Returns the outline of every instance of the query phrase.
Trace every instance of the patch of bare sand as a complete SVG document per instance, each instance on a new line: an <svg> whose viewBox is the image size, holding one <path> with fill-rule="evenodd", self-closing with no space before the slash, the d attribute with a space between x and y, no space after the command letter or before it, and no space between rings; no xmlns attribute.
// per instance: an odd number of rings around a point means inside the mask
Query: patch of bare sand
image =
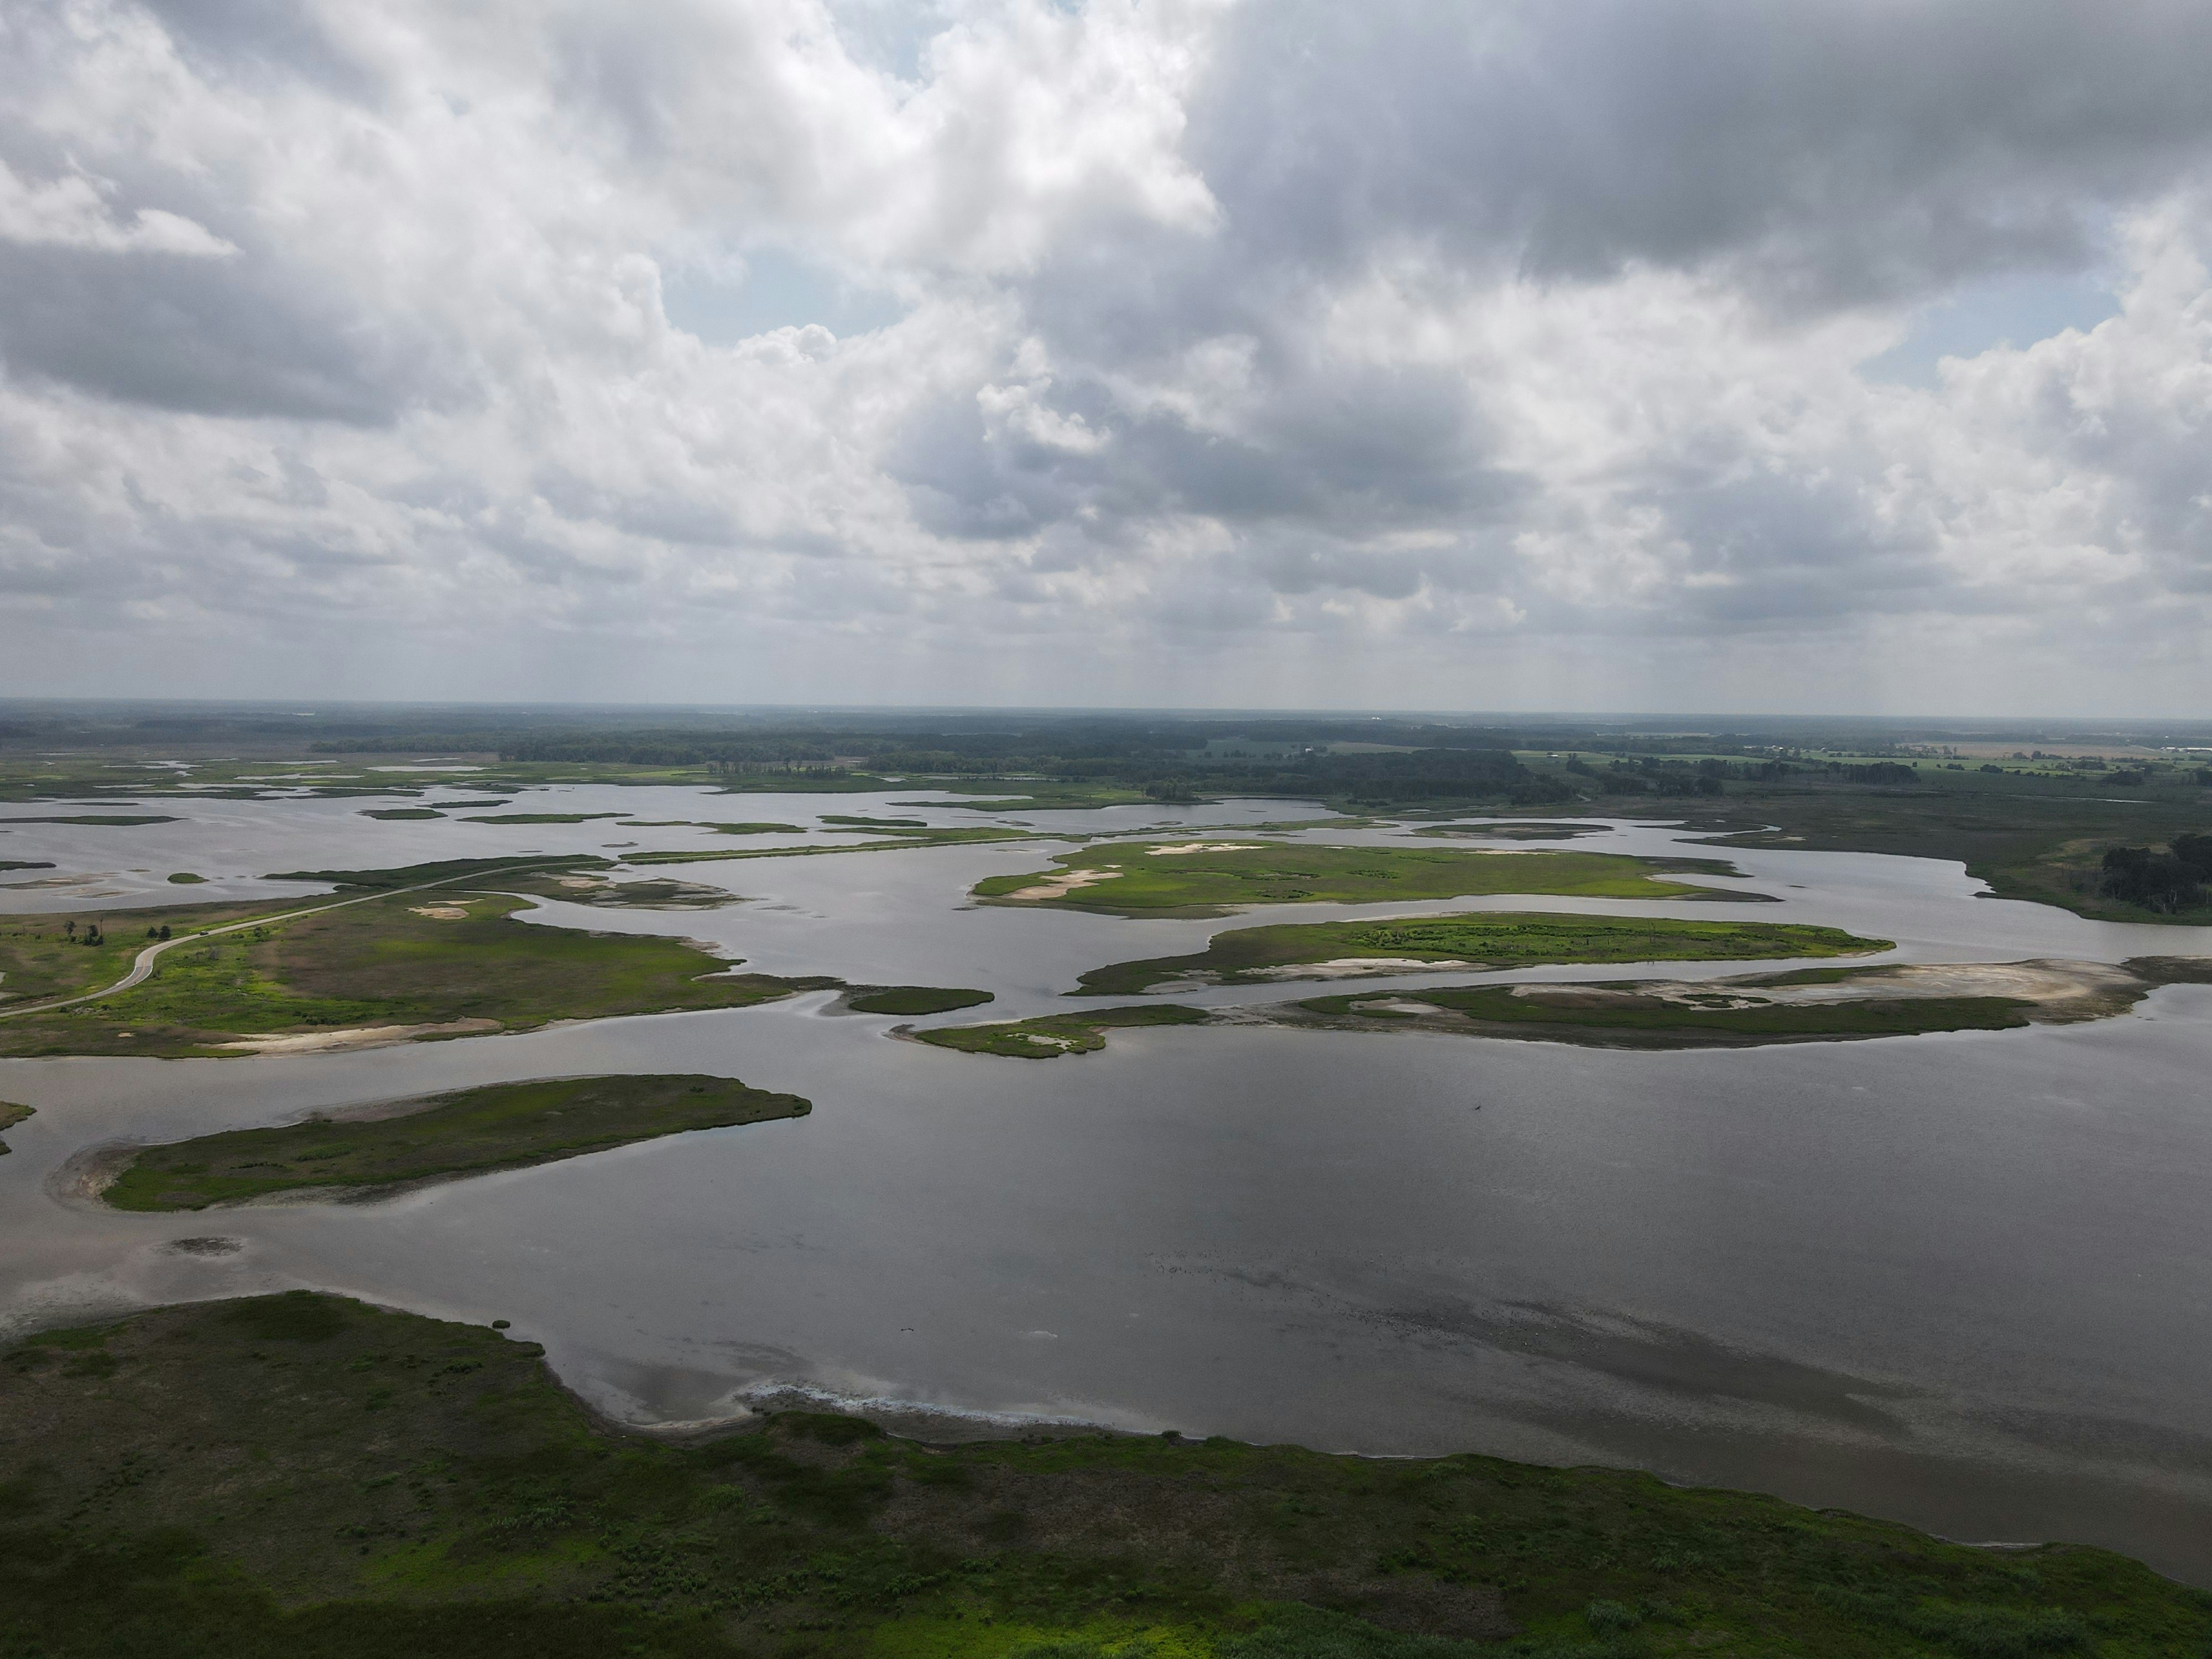
<svg viewBox="0 0 2212 1659"><path fill-rule="evenodd" d="M1237 978L1254 981L1328 980L1442 970L1470 970L1486 965L1465 960L1438 960L1421 958L1356 957L1239 970Z"/></svg>
<svg viewBox="0 0 2212 1659"><path fill-rule="evenodd" d="M1246 850L1261 850L1262 843L1195 841L1191 842L1154 846L1146 849L1148 857L1181 856L1203 853L1223 853Z"/></svg>
<svg viewBox="0 0 2212 1659"><path fill-rule="evenodd" d="M334 1052L386 1046L430 1036L455 1036L501 1030L500 1022L487 1018L470 1018L440 1024L378 1026L239 1038L212 1045L219 1048L254 1054L283 1054Z"/></svg>
<svg viewBox="0 0 2212 1659"><path fill-rule="evenodd" d="M1024 901L1044 901L1063 896L1071 892L1109 880L1121 878L1124 872L1119 870L1080 869L1067 871L1006 895L1008 899Z"/></svg>

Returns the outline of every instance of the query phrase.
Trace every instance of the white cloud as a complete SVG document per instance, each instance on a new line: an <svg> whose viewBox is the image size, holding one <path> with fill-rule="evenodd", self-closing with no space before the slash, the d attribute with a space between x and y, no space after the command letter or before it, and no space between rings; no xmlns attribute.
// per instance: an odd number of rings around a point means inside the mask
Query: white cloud
<svg viewBox="0 0 2212 1659"><path fill-rule="evenodd" d="M1733 3L1333 7L1146 0L709 3L262 5L24 0L0 22L0 609L10 690L170 690L617 697L1675 705L1725 702L2198 709L2212 586L2212 306L2206 272L2212 100L2185 66L2212 33L2202 8L2147 3L2122 23L2053 9ZM2095 328L1945 360L1926 386L1886 385L1863 371L1955 285L2096 264L2122 307ZM669 321L666 287L767 260L898 301L846 338L829 314L714 345ZM184 627L223 645L188 663L159 644Z"/></svg>

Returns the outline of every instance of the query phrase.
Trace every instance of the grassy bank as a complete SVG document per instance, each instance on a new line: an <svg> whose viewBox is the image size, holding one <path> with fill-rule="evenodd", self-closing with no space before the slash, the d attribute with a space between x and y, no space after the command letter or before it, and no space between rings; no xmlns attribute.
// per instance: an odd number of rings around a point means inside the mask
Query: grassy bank
<svg viewBox="0 0 2212 1659"><path fill-rule="evenodd" d="M1892 949L1889 941L1862 939L1838 929L1807 925L1516 913L1478 913L1464 915L1241 928L1216 934L1203 952L1115 964L1082 974L1079 996L1137 995L1151 986L1191 975L1225 983L1302 975L1290 970L1315 964L1363 961L1445 962L1492 969L1550 964L1664 961L1720 961L1835 957Z"/></svg>
<svg viewBox="0 0 2212 1659"><path fill-rule="evenodd" d="M1516 995L1509 987L1473 987L1308 1000L1296 1010L1326 1023L1456 1030L1480 1036L1528 1036L1623 1047L1707 1047L1913 1035L1940 1031L2011 1029L2029 1024L2034 1005L2012 998L1902 998L1826 1004L1774 1004L1742 1007L1698 1007L1622 988L1594 998L1585 988L1563 988L1540 996Z"/></svg>
<svg viewBox="0 0 2212 1659"><path fill-rule="evenodd" d="M973 989L908 986L905 987L854 987L845 994L845 1006L856 1012L913 1017L950 1012L987 1004L994 1000L993 994Z"/></svg>
<svg viewBox="0 0 2212 1659"><path fill-rule="evenodd" d="M101 1196L114 1207L135 1211L198 1210L213 1204L319 1189L369 1189L547 1163L665 1135L805 1115L811 1106L798 1097L750 1089L734 1079L702 1075L628 1075L566 1079L492 1085L383 1104L369 1114L321 1115L283 1127L222 1133L142 1149Z"/></svg>
<svg viewBox="0 0 2212 1659"><path fill-rule="evenodd" d="M526 899L441 888L403 894L179 944L159 958L154 975L134 989L75 1007L0 1021L0 1055L75 1054L163 1055L204 1054L223 1042L396 1026L453 1026L475 1021L474 1029L527 1030L556 1021L748 1006L842 981L732 973L729 963L685 941L650 936L600 935L513 920ZM16 918L0 927L0 952L9 962L7 985L43 996L92 989L121 976L156 915L178 933L255 912L253 907L120 914L108 920L114 945L88 948L67 943L58 920ZM15 963L32 969L19 982Z"/></svg>
<svg viewBox="0 0 2212 1659"><path fill-rule="evenodd" d="M973 890L978 899L1036 903L1123 915L1218 915L1245 905L1286 902L1369 902L1515 894L1654 900L1763 897L1668 880L1669 872L1731 877L1741 873L1724 860L1648 859L1617 854L1551 851L1504 854L1451 848L1255 844L1223 836L1212 840L1088 848L1057 857L1054 870L988 878Z"/></svg>
<svg viewBox="0 0 2212 1659"><path fill-rule="evenodd" d="M1536 1468L1475 1456L1376 1462L1225 1443L1102 1436L933 1447L888 1439L856 1419L794 1413L702 1444L668 1445L606 1431L547 1376L536 1346L484 1330L301 1293L156 1311L104 1328L49 1333L0 1355L0 1651L51 1659L294 1659L650 1656L1125 1656L1183 1659L1607 1659L1715 1652L1826 1659L2147 1659L2203 1655L2212 1638L2212 1600L2112 1553L2066 1546L1999 1553L1943 1543L1903 1528L1734 1492L1673 1489L1632 1473Z"/></svg>
<svg viewBox="0 0 2212 1659"><path fill-rule="evenodd" d="M1204 1024L1210 1017L1202 1011L1175 1005L1152 1004L981 1025L946 1027L914 1033L920 1042L962 1052L1007 1057L1047 1059L1094 1051L1104 1048L1108 1030Z"/></svg>
<svg viewBox="0 0 2212 1659"><path fill-rule="evenodd" d="M0 1101L0 1133L25 1121L33 1114L34 1109L20 1103ZM11 1150L3 1140L0 1140L0 1156L6 1156Z"/></svg>

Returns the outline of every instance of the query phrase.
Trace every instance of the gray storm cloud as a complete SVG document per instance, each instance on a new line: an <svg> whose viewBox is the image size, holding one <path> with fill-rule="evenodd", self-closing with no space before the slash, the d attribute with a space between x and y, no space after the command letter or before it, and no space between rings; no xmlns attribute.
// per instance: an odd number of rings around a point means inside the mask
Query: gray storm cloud
<svg viewBox="0 0 2212 1659"><path fill-rule="evenodd" d="M2202 713L2212 574L2212 14L2201 5L1580 0L1522 4L978 3L262 4L21 0L0 21L0 690L676 699L1949 708ZM2041 282L2109 298L2024 335L1999 296ZM1897 374L1933 309L1984 323L1971 349ZM876 325L836 334L862 293Z"/></svg>

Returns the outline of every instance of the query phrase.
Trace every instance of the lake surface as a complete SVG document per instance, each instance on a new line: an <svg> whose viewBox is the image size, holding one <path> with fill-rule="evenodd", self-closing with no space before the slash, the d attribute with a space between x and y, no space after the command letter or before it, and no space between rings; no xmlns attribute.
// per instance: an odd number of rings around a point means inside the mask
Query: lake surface
<svg viewBox="0 0 2212 1659"><path fill-rule="evenodd" d="M1615 1462L1894 1517L1968 1540L2077 1539L2121 1547L2179 1576L2212 1583L2212 988L2183 987L2095 1025L1721 1052L1646 1054L1450 1036L1250 1028L1117 1032L1103 1054L1042 1063L975 1057L894 1040L890 1020L829 1012L827 998L359 1053L221 1061L0 1061L0 1097L38 1106L0 1163L0 1322L22 1326L164 1301L307 1284L449 1317L510 1319L593 1404L639 1423L722 1417L781 1389L999 1421L1049 1417L1395 1455L1474 1449L1542 1461ZM124 1217L54 1195L53 1172L86 1146L282 1121L313 1109L508 1078L641 1070L710 1070L811 1098L811 1117L684 1137L367 1204ZM975 879L1041 866L1054 847L960 848L653 867L745 895L724 910L652 914L546 905L539 919L701 938L764 970L983 988L1000 1000L952 1021L1046 1012L1086 967L1186 951L1238 923L1482 907L1280 907L1236 921L1138 921L966 905ZM266 895L260 872L519 852L734 844L702 831L368 821L347 800L150 805L190 821L125 830L8 825L0 858L49 858L90 884L15 889L9 909ZM1626 824L1572 846L1733 857L1778 903L1748 908L1510 899L1487 908L1612 910L1823 922L1894 939L1910 961L2208 953L2212 931L2113 926L1984 897L1955 865L1858 855L1684 848L1664 826ZM991 822L990 815L869 796L703 796L696 790L582 789L527 793L506 809L812 823L824 811ZM1314 817L1307 805L1029 815L1068 830ZM227 1257L179 1255L171 1240L213 1233L240 1242ZM1179 998L1229 1003L1314 994L1291 984ZM173 868L219 878L187 890L162 883Z"/></svg>

